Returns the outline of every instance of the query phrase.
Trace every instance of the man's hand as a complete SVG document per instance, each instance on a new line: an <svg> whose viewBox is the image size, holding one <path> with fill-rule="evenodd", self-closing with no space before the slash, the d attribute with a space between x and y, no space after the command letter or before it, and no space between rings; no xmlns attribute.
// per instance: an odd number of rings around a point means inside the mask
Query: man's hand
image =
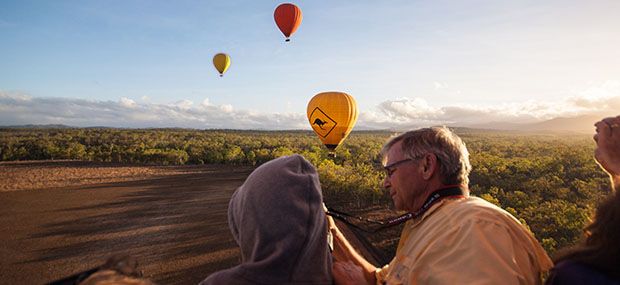
<svg viewBox="0 0 620 285"><path fill-rule="evenodd" d="M595 158L599 164L611 177L616 187L620 185L620 116L612 117L606 118L596 123L595 122L596 130L596 134L593 136L597 144L597 148L595 150Z"/></svg>
<svg viewBox="0 0 620 285"><path fill-rule="evenodd" d="M351 253L352 247L337 226L334 220L331 216L327 216L329 230L332 235L333 239L333 250L332 255L335 261L346 261L351 260Z"/></svg>
<svg viewBox="0 0 620 285"><path fill-rule="evenodd" d="M334 261L333 269L334 279L337 285L340 284L376 284L376 278L375 273L376 267L363 258L353 247L340 230L331 216L328 216L328 226L333 238L333 250L332 254Z"/></svg>

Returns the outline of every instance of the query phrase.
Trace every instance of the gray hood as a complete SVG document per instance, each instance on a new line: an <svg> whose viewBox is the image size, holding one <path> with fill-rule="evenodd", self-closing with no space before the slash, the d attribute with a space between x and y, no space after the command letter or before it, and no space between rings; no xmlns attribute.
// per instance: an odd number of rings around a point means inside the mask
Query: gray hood
<svg viewBox="0 0 620 285"><path fill-rule="evenodd" d="M322 203L322 195L317 172L313 166L299 154L275 159L260 166L250 174L242 186L235 191L229 204L228 215L230 229L241 250L242 263L235 267L212 274L200 284L332 284L331 269L332 262L327 243L327 225Z"/></svg>

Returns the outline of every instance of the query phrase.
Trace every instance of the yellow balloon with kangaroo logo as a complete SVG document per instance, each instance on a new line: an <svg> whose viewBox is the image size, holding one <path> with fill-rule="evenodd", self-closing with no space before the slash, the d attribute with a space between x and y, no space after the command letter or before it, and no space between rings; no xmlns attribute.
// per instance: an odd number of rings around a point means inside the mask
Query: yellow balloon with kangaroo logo
<svg viewBox="0 0 620 285"><path fill-rule="evenodd" d="M307 109L307 117L312 128L323 143L330 151L333 154L335 150L349 134L352 130L358 118L358 112L355 99L351 96L345 93L332 91L333 92L323 92L316 95L309 101Z"/></svg>

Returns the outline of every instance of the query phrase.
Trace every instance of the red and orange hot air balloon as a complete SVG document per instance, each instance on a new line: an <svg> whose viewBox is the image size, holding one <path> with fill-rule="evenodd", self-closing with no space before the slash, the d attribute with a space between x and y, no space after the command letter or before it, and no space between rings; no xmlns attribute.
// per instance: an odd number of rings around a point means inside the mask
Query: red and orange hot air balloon
<svg viewBox="0 0 620 285"><path fill-rule="evenodd" d="M274 16L275 21L278 27L285 37L287 42L290 41L289 37L295 32L301 23L302 19L302 12L300 8L293 4L289 3L282 3L275 9Z"/></svg>

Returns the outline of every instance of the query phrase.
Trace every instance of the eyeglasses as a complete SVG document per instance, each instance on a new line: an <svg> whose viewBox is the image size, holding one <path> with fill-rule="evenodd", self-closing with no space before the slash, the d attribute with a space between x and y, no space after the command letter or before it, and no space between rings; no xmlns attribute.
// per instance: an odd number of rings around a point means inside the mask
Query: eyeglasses
<svg viewBox="0 0 620 285"><path fill-rule="evenodd" d="M398 166L408 162L420 159L424 157L424 155L420 156L418 156L413 158L409 158L397 161L389 165L384 166L384 170L386 175L386 178L391 178L392 175L396 170Z"/></svg>

